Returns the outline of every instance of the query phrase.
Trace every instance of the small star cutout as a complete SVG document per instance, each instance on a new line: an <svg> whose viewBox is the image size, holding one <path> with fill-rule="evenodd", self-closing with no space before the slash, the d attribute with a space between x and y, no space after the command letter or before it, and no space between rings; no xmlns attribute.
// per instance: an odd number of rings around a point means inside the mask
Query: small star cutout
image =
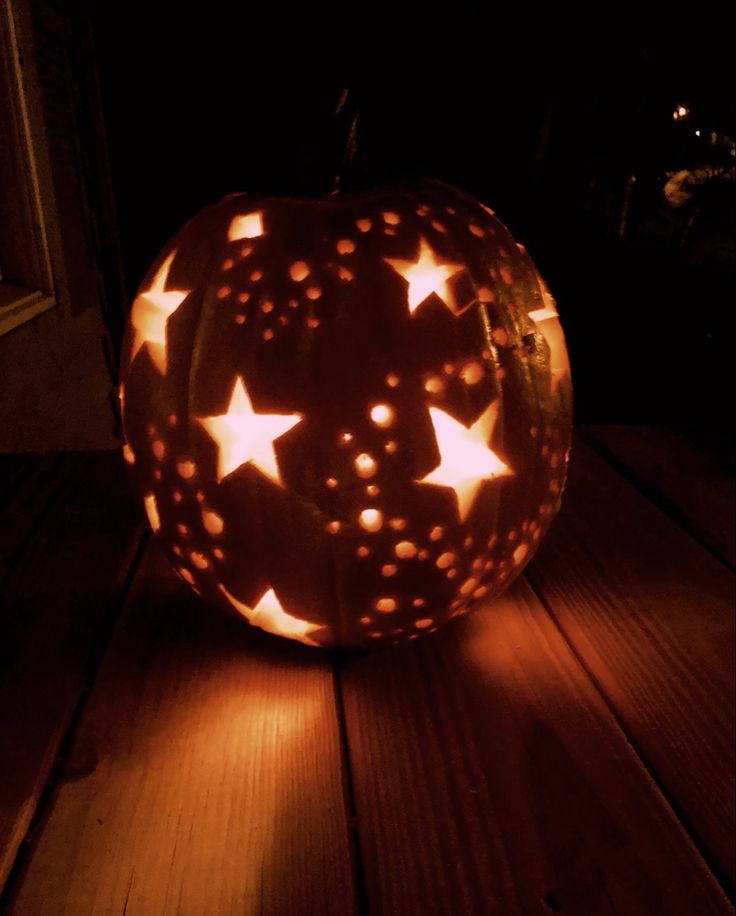
<svg viewBox="0 0 736 916"><path fill-rule="evenodd" d="M276 484L283 487L274 447L274 441L302 420L301 415L261 414L254 411L242 378L238 377L235 382L227 412L217 416L197 418L219 447L218 466L218 482L244 464L251 463Z"/></svg>
<svg viewBox="0 0 736 916"><path fill-rule="evenodd" d="M498 401L491 404L472 426L468 428L440 409L430 407L429 409L441 458L440 463L432 472L417 482L451 488L455 490L461 522L466 518L484 481L514 473L487 445L491 440L498 413Z"/></svg>
<svg viewBox="0 0 736 916"><path fill-rule="evenodd" d="M150 288L137 296L132 307L131 323L135 331L130 360L131 364L142 346L147 343L150 356L161 374L165 376L167 369L166 329L168 319L178 308L190 291L176 290L166 290L169 271L176 254L174 250L165 260L154 277Z"/></svg>
<svg viewBox="0 0 736 916"><path fill-rule="evenodd" d="M253 609L237 599L223 585L219 585L220 590L228 600L251 624L259 627L272 634L289 637L308 645L319 645L307 635L320 627L320 626L291 615L285 611L273 588L266 591Z"/></svg>
<svg viewBox="0 0 736 916"><path fill-rule="evenodd" d="M448 279L463 269L463 265L438 260L434 251L424 238L420 237L418 253L416 261L409 261L393 259L384 259L391 267L405 279L408 284L408 302L410 314L414 313L425 300L434 292L455 316L466 309L458 309L453 295L447 283Z"/></svg>

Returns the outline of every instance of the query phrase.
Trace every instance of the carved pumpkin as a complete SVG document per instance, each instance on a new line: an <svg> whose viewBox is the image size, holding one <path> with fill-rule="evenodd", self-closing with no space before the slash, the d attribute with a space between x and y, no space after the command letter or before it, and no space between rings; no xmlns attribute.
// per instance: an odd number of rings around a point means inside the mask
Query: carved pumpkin
<svg viewBox="0 0 736 916"><path fill-rule="evenodd" d="M366 647L417 637L499 593L526 565L560 504L571 436L571 389L565 344L553 301L524 249L492 213L469 195L432 182L417 188L314 200L229 197L195 217L177 234L155 263L133 305L124 351L123 414L127 442L124 451L142 490L150 524L180 574L202 597L239 613L259 627L309 644Z"/></svg>

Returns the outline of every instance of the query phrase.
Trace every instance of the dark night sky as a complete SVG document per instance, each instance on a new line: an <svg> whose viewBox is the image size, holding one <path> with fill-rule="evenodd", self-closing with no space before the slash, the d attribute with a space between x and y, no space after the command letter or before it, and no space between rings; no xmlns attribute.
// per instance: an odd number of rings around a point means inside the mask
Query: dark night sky
<svg viewBox="0 0 736 916"><path fill-rule="evenodd" d="M701 40L686 28L658 41L575 33L559 39L540 27L535 33L456 17L415 31L409 21L396 31L365 29L354 8L351 23L333 21L329 35L288 20L289 33L214 6L207 15L158 12L156 17L97 18L96 40L126 274L131 292L171 233L200 208L232 191L321 194L329 191L344 148L348 117L334 119L335 102L346 85L351 91L349 115L358 110L357 157L343 175L344 189L431 176L459 185L489 203L529 249L557 296L570 344L579 419L689 423L708 419L729 381L725 365L734 278L733 191L701 207L686 246L677 244L687 217L662 205L663 173L706 163L714 150L694 140L695 126L736 136L730 72L731 55L712 40ZM626 178L638 176L624 240L617 235ZM672 110L683 101L692 113L687 125L672 122ZM711 257L713 235L721 241L720 257Z"/></svg>

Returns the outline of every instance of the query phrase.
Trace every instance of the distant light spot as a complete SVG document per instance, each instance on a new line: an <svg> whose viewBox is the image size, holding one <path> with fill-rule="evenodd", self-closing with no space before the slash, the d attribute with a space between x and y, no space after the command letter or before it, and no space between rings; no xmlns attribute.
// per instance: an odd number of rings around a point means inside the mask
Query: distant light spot
<svg viewBox="0 0 736 916"><path fill-rule="evenodd" d="M189 529L187 525L182 523L177 524L177 529L179 533L182 537L186 537L189 533Z"/></svg>
<svg viewBox="0 0 736 916"><path fill-rule="evenodd" d="M123 455L124 459L127 463L131 465L135 463L135 456L133 451L129 445L126 442L123 447Z"/></svg>
<svg viewBox="0 0 736 916"><path fill-rule="evenodd" d="M394 454L397 450L398 447L396 442L392 440L388 440L384 445L384 450L389 454Z"/></svg>
<svg viewBox="0 0 736 916"><path fill-rule="evenodd" d="M223 299L230 295L232 289L228 286L223 286L218 289L217 294L217 298Z"/></svg>
<svg viewBox="0 0 736 916"><path fill-rule="evenodd" d="M391 225L396 225L400 224L400 217L398 213L387 211L382 214L385 222Z"/></svg>
<svg viewBox="0 0 736 916"><path fill-rule="evenodd" d="M263 340L267 341L273 339L274 335L274 331L271 329L267 329L263 331L262 336Z"/></svg>
<svg viewBox="0 0 736 916"><path fill-rule="evenodd" d="M502 279L507 285L511 285L513 283L513 279L511 274L509 270L504 266L502 266L499 272Z"/></svg>
<svg viewBox="0 0 736 916"><path fill-rule="evenodd" d="M299 307L299 303L298 300L294 299L290 299L288 304L290 308L295 309Z"/></svg>
<svg viewBox="0 0 736 916"><path fill-rule="evenodd" d="M213 554L217 559L222 560L224 557L224 553L222 549L220 548L214 548L213 550Z"/></svg>
<svg viewBox="0 0 736 916"><path fill-rule="evenodd" d="M202 509L202 520L205 530L210 534L214 536L219 536L224 531L224 520L218 513L212 510L206 510Z"/></svg>
<svg viewBox="0 0 736 916"><path fill-rule="evenodd" d="M234 241L246 238L250 239L258 237L264 234L263 219L263 215L262 211L256 211L243 215L239 215L233 218L228 229L228 241Z"/></svg>
<svg viewBox="0 0 736 916"><path fill-rule="evenodd" d="M333 489L337 487L338 483L337 479L333 477L326 478L325 484L329 489Z"/></svg>
<svg viewBox="0 0 736 916"><path fill-rule="evenodd" d="M392 577L397 573L398 569L397 565L391 564L386 564L382 566L381 571L382 576L387 577Z"/></svg>
<svg viewBox="0 0 736 916"><path fill-rule="evenodd" d="M338 435L338 445L344 447L349 446L353 441L354 437L352 433L347 430L342 430Z"/></svg>
<svg viewBox="0 0 736 916"><path fill-rule="evenodd" d="M431 223L432 227L437 231L442 233L446 233L446 227L442 223L437 220L433 220Z"/></svg>
<svg viewBox="0 0 736 916"><path fill-rule="evenodd" d="M437 559L436 562L437 567L441 569L445 569L452 565L457 559L455 554L451 552L442 553Z"/></svg>
<svg viewBox="0 0 736 916"><path fill-rule="evenodd" d="M495 343L499 346L504 346L508 345L508 335L505 329L501 327L495 327L492 332L492 337Z"/></svg>
<svg viewBox="0 0 736 916"><path fill-rule="evenodd" d="M172 413L167 416L167 422L170 427L176 427L178 420L176 415Z"/></svg>
<svg viewBox="0 0 736 916"><path fill-rule="evenodd" d="M422 598L417 598L413 599L412 604L414 607L418 608L426 606L426 600Z"/></svg>
<svg viewBox="0 0 736 916"><path fill-rule="evenodd" d="M159 531L161 527L161 522L156 499L154 493L148 493L144 498L145 509L152 529L155 533Z"/></svg>
<svg viewBox="0 0 736 916"><path fill-rule="evenodd" d="M346 282L352 281L354 278L354 274L347 268L341 265L338 269L338 275L340 279Z"/></svg>
<svg viewBox="0 0 736 916"><path fill-rule="evenodd" d="M356 225L359 230L364 233L369 231L372 227L372 223L370 219L363 218L356 221Z"/></svg>
<svg viewBox="0 0 736 916"><path fill-rule="evenodd" d="M205 555L199 552L194 551L190 553L190 557L191 561L198 569L203 570L209 568L210 564L209 561Z"/></svg>
<svg viewBox="0 0 736 916"><path fill-rule="evenodd" d="M469 228L472 233L478 237L485 237L485 232L481 227L474 224L469 224Z"/></svg>
<svg viewBox="0 0 736 916"><path fill-rule="evenodd" d="M401 541L395 545L395 552L398 557L402 559L412 558L416 556L417 550L416 544L410 541Z"/></svg>
<svg viewBox="0 0 736 916"><path fill-rule="evenodd" d="M311 300L315 300L319 298L322 294L321 288L316 286L312 286L307 289L306 293L307 297Z"/></svg>
<svg viewBox="0 0 736 916"><path fill-rule="evenodd" d="M180 575L185 581L191 585L194 585L194 577L188 569L182 567L178 569Z"/></svg>
<svg viewBox="0 0 736 916"><path fill-rule="evenodd" d="M366 546L359 546L356 552L357 556L364 558L370 554L370 548Z"/></svg>
<svg viewBox="0 0 736 916"><path fill-rule="evenodd" d="M454 374L455 368L454 364L450 362L446 362L443 366L443 370L446 375L450 376Z"/></svg>
<svg viewBox="0 0 736 916"><path fill-rule="evenodd" d="M346 255L354 252L356 247L355 242L350 239L345 238L339 240L336 247L339 254Z"/></svg>
<svg viewBox="0 0 736 916"><path fill-rule="evenodd" d="M513 553L513 559L516 566L522 563L526 557L528 553L528 546L525 544L520 544Z"/></svg>
<svg viewBox="0 0 736 916"><path fill-rule="evenodd" d="M380 488L374 484L370 484L366 486L366 494L370 497L377 497L380 493Z"/></svg>
<svg viewBox="0 0 736 916"><path fill-rule="evenodd" d="M205 502L205 495L203 491L200 490L196 492L196 498L199 503L202 504Z"/></svg>
<svg viewBox="0 0 736 916"><path fill-rule="evenodd" d="M424 548L419 551L418 556L419 560L425 560L429 558L430 554L429 550L425 548Z"/></svg>
<svg viewBox="0 0 736 916"><path fill-rule="evenodd" d="M154 455L159 461L163 459L165 455L166 451L164 442L160 440L155 440L152 446L152 450Z"/></svg>
<svg viewBox="0 0 736 916"><path fill-rule="evenodd" d="M307 263L303 261L296 261L290 267L289 272L292 279L296 282L301 282L309 275L310 269Z"/></svg>
<svg viewBox="0 0 736 916"><path fill-rule="evenodd" d="M263 272L261 270L257 270L251 273L250 278L252 281L257 282L261 280L263 276Z"/></svg>
<svg viewBox="0 0 736 916"><path fill-rule="evenodd" d="M451 579L456 577L459 571L455 568L451 568L447 570L446 574L447 578Z"/></svg>
<svg viewBox="0 0 736 916"><path fill-rule="evenodd" d="M372 618L368 616L365 616L360 618L359 622L364 625L368 625L372 622Z"/></svg>
<svg viewBox="0 0 736 916"><path fill-rule="evenodd" d="M273 302L269 300L264 300L260 307L262 312L266 314L272 312L274 308Z"/></svg>
<svg viewBox="0 0 736 916"><path fill-rule="evenodd" d="M330 534L335 534L339 533L341 526L340 521L331 521L326 525L326 529Z"/></svg>
<svg viewBox="0 0 736 916"><path fill-rule="evenodd" d="M480 581L476 578L472 577L465 580L460 587L459 592L463 595L468 595L472 593L478 585Z"/></svg>
<svg viewBox="0 0 736 916"><path fill-rule="evenodd" d="M153 472L154 479L158 481L162 480L162 473L160 469L159 468L155 468Z"/></svg>
<svg viewBox="0 0 736 916"><path fill-rule="evenodd" d="M431 541L438 541L443 537L445 529L441 526L434 526L429 533L429 537Z"/></svg>
<svg viewBox="0 0 736 916"><path fill-rule="evenodd" d="M242 259L249 257L253 250L253 247L250 245L245 245L240 249L239 253L239 257Z"/></svg>
<svg viewBox="0 0 736 916"><path fill-rule="evenodd" d="M228 258L223 262L221 266L223 271L227 271L233 268L235 262L232 258Z"/></svg>
<svg viewBox="0 0 736 916"><path fill-rule="evenodd" d="M370 417L373 423L381 428L386 428L392 425L394 420L395 414L394 410L389 404L381 403L372 406L370 410Z"/></svg>
<svg viewBox="0 0 736 916"><path fill-rule="evenodd" d="M175 503L180 504L183 498L181 491L174 489L172 492L172 497Z"/></svg>
<svg viewBox="0 0 736 916"><path fill-rule="evenodd" d="M481 381L484 376L485 372L482 366L476 361L472 361L465 364L460 373L461 379L468 385L474 385Z"/></svg>
<svg viewBox="0 0 736 916"><path fill-rule="evenodd" d="M424 386L426 391L431 394L439 394L445 389L445 382L438 376L432 375L425 381Z"/></svg>
<svg viewBox="0 0 736 916"><path fill-rule="evenodd" d="M307 326L313 329L319 327L320 321L316 316L310 316L307 320Z"/></svg>
<svg viewBox="0 0 736 916"><path fill-rule="evenodd" d="M478 298L480 302L487 303L491 303L495 301L495 296L492 290L485 286L478 288Z"/></svg>
<svg viewBox="0 0 736 916"><path fill-rule="evenodd" d="M419 619L415 621L415 627L419 629L425 629L433 625L433 619L429 618L422 618L424 619Z"/></svg>
<svg viewBox="0 0 736 916"><path fill-rule="evenodd" d="M381 529L383 522L383 513L377 509L372 508L361 511L359 518L359 523L364 530L371 532L375 532Z"/></svg>
<svg viewBox="0 0 736 916"><path fill-rule="evenodd" d="M194 462L188 459L181 459L177 464L177 471L183 479L191 479L194 475L196 471L196 466Z"/></svg>
<svg viewBox="0 0 736 916"><path fill-rule="evenodd" d="M395 599L388 597L380 597L374 603L375 610L381 613L390 613L396 610L398 606L397 602Z"/></svg>
<svg viewBox="0 0 736 916"><path fill-rule="evenodd" d="M355 459L354 464L357 475L362 478L365 479L372 477L376 473L377 465L373 457L367 453L360 453Z"/></svg>
<svg viewBox="0 0 736 916"><path fill-rule="evenodd" d="M483 597L488 594L489 588L486 586L482 586L478 588L473 592L473 597L478 599Z"/></svg>
<svg viewBox="0 0 736 916"><path fill-rule="evenodd" d="M251 297L249 292L246 291L241 293L237 296L237 300L242 304L244 304L249 301Z"/></svg>
<svg viewBox="0 0 736 916"><path fill-rule="evenodd" d="M400 383L400 379L398 375L394 373L389 373L386 377L385 381L388 386L393 388L398 387Z"/></svg>
<svg viewBox="0 0 736 916"><path fill-rule="evenodd" d="M394 530L399 531L403 530L407 527L407 523L406 519L397 517L389 520L389 526Z"/></svg>

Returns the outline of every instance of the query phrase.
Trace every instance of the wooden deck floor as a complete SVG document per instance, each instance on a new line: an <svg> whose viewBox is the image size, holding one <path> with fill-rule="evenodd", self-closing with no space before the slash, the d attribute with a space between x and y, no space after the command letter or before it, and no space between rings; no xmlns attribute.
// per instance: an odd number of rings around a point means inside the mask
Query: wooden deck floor
<svg viewBox="0 0 736 916"><path fill-rule="evenodd" d="M596 428L577 442L563 511L525 576L501 600L425 639L374 654L335 655L268 636L207 608L172 574L144 531L118 455L107 453L2 459L0 560L0 912L26 916L229 916L233 914L547 915L551 913L708 916L733 912L734 733L733 480L669 434L640 428Z"/></svg>

